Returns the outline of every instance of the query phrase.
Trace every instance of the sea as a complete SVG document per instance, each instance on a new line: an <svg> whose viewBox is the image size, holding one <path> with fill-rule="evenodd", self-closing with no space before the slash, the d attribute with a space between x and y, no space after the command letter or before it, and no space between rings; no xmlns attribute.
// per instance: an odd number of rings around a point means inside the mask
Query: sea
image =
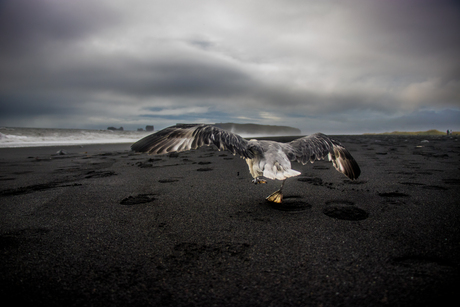
<svg viewBox="0 0 460 307"><path fill-rule="evenodd" d="M0 127L0 148L27 147L57 146L101 144L110 144L133 143L145 136L154 133L150 131L116 130L67 129L53 128L35 128L13 127ZM257 134L237 133L244 138L258 138L280 136L280 135Z"/></svg>
<svg viewBox="0 0 460 307"><path fill-rule="evenodd" d="M0 148L23 147L59 146L74 145L105 144L132 143L153 132L141 131L100 130L80 129L66 129L44 128L1 127L0 128Z"/></svg>

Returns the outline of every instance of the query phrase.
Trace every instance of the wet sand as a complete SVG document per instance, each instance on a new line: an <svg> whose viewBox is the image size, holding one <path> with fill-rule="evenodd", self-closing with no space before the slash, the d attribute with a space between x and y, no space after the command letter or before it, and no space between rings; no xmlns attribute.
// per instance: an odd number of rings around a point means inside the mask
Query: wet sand
<svg viewBox="0 0 460 307"><path fill-rule="evenodd" d="M358 181L351 181L335 170L330 162L320 161L303 166L294 162L292 167L303 174L285 181L285 202L279 206L267 203L264 198L279 188L280 182L271 181L264 185L253 185L244 159L208 147L172 155L151 156L129 152L129 144L0 149L0 242L1 256L0 293L6 305L61 306L278 306L413 306L453 305L458 295L460 255L460 143L455 138L443 137L371 136L334 136L352 153L363 171ZM56 154L61 148L66 154Z"/></svg>

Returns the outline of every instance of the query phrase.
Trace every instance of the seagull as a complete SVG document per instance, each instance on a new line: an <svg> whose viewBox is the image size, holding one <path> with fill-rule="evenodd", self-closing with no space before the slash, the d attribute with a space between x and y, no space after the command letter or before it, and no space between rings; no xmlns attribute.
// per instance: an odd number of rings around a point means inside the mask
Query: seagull
<svg viewBox="0 0 460 307"><path fill-rule="evenodd" d="M316 160L324 160L327 156L335 168L353 181L360 176L360 168L355 160L348 151L340 143L321 133L317 133L296 139L287 143L282 143L274 141L253 139L247 140L236 134L208 124L177 124L149 135L134 143L131 147L132 151L158 155L174 152L180 152L198 148L205 145L215 145L218 150L226 150L245 159L249 167L249 171L253 178L252 183L257 184L268 182L260 177L282 181L280 189L269 195L266 199L271 202L282 203L283 196L282 192L286 179L300 175L299 171L291 169L291 161L295 161L304 165L308 162L312 163Z"/></svg>

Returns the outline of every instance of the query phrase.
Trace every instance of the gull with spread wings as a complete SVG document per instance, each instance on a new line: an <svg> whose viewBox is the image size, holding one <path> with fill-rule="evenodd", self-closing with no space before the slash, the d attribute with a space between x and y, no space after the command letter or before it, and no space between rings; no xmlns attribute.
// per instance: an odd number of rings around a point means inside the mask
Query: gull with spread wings
<svg viewBox="0 0 460 307"><path fill-rule="evenodd" d="M329 159L337 170L353 180L358 178L360 174L360 169L357 163L348 151L338 142L321 133L317 133L297 139L287 143L282 143L274 141L252 139L248 141L240 136L212 125L202 124L179 124L159 131L142 138L130 147L133 151L159 155L171 152L179 152L194 149L206 145L214 145L220 150L226 150L245 159L249 167L250 172L253 178L252 183L267 183L262 177L274 180L282 180L281 188L268 196L267 200L272 202L281 203L283 198L282 189L287 178L297 176L301 173L291 168L291 161L296 161L303 164L317 160Z"/></svg>

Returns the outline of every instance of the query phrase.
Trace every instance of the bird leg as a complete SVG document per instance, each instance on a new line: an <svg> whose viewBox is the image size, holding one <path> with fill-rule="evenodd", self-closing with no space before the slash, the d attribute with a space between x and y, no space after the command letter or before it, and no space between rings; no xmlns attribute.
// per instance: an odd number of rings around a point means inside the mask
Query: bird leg
<svg viewBox="0 0 460 307"><path fill-rule="evenodd" d="M255 184L266 184L267 182L266 180L260 179L257 177L255 178L251 181Z"/></svg>
<svg viewBox="0 0 460 307"><path fill-rule="evenodd" d="M284 186L285 180L283 180L281 185L280 189L269 195L266 199L267 200L271 202L279 203L283 203L282 202L283 197L282 190Z"/></svg>

